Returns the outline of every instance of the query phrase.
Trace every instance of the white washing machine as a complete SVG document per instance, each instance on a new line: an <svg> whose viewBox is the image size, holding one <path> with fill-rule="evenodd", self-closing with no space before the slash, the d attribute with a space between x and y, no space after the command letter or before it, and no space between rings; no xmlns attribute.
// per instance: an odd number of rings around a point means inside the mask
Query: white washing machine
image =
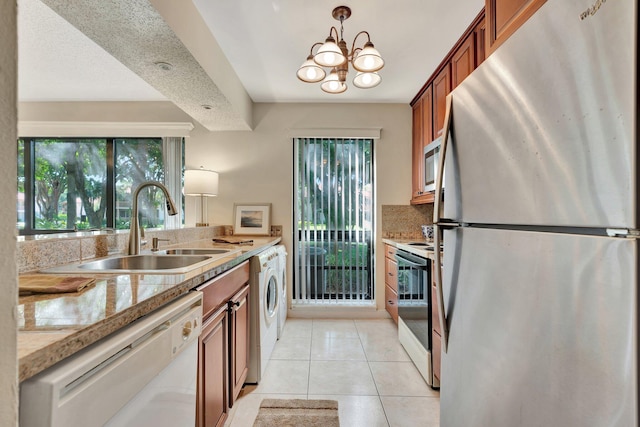
<svg viewBox="0 0 640 427"><path fill-rule="evenodd" d="M287 256L286 247L283 245L277 245L276 249L278 253L278 276L280 279L280 303L278 317L278 333L277 338L280 339L282 335L287 316L288 307L287 294L286 264Z"/></svg>
<svg viewBox="0 0 640 427"><path fill-rule="evenodd" d="M278 252L274 246L251 258L250 297L251 320L249 368L246 383L259 383L263 375L277 340L278 334L278 312L280 304L280 282L278 272Z"/></svg>

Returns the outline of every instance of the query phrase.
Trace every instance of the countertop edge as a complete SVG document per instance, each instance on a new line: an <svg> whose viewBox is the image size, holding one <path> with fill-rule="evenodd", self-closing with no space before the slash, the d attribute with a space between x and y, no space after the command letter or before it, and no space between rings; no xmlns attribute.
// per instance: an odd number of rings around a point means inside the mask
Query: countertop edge
<svg viewBox="0 0 640 427"><path fill-rule="evenodd" d="M242 253L236 257L194 275L175 285L168 285L166 290L150 298L129 307L113 315L69 333L68 329L50 331L53 335L57 332L61 334L61 339L53 339L46 345L19 358L19 381L21 382L39 373L88 346L115 332L139 318L157 309L214 277L246 261L264 250L281 242L281 237L273 237L269 242L248 250L246 246L240 246ZM21 340L26 340L30 334L37 334L41 332L23 331L18 331L18 346L20 350ZM183 244L185 248L190 244ZM98 280L102 277L97 275Z"/></svg>

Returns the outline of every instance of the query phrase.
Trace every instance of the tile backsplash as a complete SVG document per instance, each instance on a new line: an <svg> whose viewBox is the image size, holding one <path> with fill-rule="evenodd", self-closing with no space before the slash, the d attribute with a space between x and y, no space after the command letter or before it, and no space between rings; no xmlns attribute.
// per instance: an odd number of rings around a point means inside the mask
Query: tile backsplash
<svg viewBox="0 0 640 427"><path fill-rule="evenodd" d="M422 205L382 205L382 237L393 239L413 239L424 240L421 229L421 225L433 224L433 204L424 204Z"/></svg>

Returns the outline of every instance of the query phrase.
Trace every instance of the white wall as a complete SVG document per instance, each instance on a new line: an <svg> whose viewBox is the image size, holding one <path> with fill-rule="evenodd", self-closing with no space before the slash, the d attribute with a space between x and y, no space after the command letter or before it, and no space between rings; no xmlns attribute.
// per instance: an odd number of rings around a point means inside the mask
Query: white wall
<svg viewBox="0 0 640 427"><path fill-rule="evenodd" d="M18 392L17 373L17 327L16 316L17 294L17 279L15 226L16 214L16 142L16 131L17 113L16 108L17 72L16 1L1 1L0 6L0 144L3 154L0 158L0 198L4 201L0 206L0 274L2 278L0 285L0 394L0 425L5 426L17 425Z"/></svg>
<svg viewBox="0 0 640 427"><path fill-rule="evenodd" d="M204 167L220 172L219 197L208 199L209 222L215 224L231 224L233 219L233 203L238 202L272 202L272 224L283 226L283 240L292 254L292 223L293 145L289 129L320 128L381 128L381 138L375 142L376 171L376 216L381 218L381 204L408 204L411 194L411 109L408 104L278 104L254 104L254 132L220 132L210 133L200 128L193 131L186 145L186 164L188 168ZM378 221L376 229L376 300L378 309L384 310L384 252L380 242L381 225ZM188 210L193 208L193 199L188 198Z"/></svg>

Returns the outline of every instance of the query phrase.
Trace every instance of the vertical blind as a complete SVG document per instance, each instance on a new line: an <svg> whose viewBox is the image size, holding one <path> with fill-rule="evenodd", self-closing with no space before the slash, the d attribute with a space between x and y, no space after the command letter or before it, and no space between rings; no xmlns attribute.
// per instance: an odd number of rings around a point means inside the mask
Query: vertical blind
<svg viewBox="0 0 640 427"><path fill-rule="evenodd" d="M373 297L372 286L372 272L373 186L373 139L309 138L295 138L295 180L296 186L295 219L297 231L295 245L297 266L294 270L294 303L372 301Z"/></svg>

